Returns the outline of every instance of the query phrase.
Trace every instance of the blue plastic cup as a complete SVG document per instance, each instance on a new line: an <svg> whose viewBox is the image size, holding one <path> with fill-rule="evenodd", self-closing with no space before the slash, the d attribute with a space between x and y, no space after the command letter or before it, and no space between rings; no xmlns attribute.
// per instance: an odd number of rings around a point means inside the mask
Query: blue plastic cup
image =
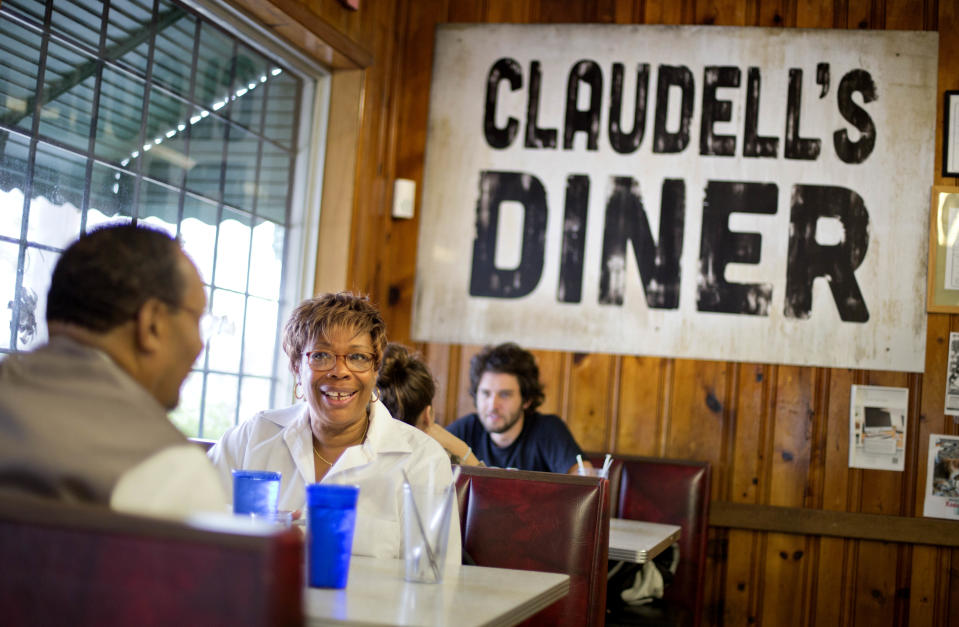
<svg viewBox="0 0 959 627"><path fill-rule="evenodd" d="M306 499L308 534L308 578L310 587L337 588L346 588L355 524L357 498L359 493L359 487L352 485L309 484L306 488Z"/></svg>
<svg viewBox="0 0 959 627"><path fill-rule="evenodd" d="M256 470L233 470L233 510L235 514L254 515L263 515L274 514L277 510L281 476L280 472Z"/></svg>

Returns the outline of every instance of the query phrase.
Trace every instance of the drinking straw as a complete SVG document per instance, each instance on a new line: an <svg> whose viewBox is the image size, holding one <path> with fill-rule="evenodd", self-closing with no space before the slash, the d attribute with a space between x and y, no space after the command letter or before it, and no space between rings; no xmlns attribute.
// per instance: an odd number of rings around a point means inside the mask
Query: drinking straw
<svg viewBox="0 0 959 627"><path fill-rule="evenodd" d="M607 453L605 457L602 469L604 474L607 474L612 461L611 454Z"/></svg>
<svg viewBox="0 0 959 627"><path fill-rule="evenodd" d="M405 484L410 486L410 492L412 507L416 522L420 533L423 538L429 562L436 578L439 579L440 575L437 563L431 547L429 539L424 528L412 489L412 485L408 478L405 469L401 469Z"/></svg>
<svg viewBox="0 0 959 627"><path fill-rule="evenodd" d="M449 515L446 513L450 510L452 501L451 497L451 493L455 488L456 482L462 468L458 465L454 465L452 472L452 477L450 485L444 489L443 500L443 506L435 513L429 528L434 528L441 529L439 522L442 520L442 516ZM436 542L440 542L439 537Z"/></svg>
<svg viewBox="0 0 959 627"><path fill-rule="evenodd" d="M576 458L580 474L584 474L585 469L583 461L582 456L581 454L577 454Z"/></svg>

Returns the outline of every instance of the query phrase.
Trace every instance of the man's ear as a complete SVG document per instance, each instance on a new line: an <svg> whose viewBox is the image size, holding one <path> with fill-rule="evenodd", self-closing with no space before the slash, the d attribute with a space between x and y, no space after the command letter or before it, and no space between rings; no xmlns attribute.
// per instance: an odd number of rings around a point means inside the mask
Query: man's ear
<svg viewBox="0 0 959 627"><path fill-rule="evenodd" d="M161 348L169 313L167 305L156 299L148 299L140 308L135 318L135 336L136 346L139 351L151 353L155 352Z"/></svg>

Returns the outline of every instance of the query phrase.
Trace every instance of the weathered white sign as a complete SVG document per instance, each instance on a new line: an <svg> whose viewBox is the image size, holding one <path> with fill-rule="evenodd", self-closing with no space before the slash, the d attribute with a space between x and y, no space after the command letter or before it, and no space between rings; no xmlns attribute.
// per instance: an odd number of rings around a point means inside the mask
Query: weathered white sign
<svg viewBox="0 0 959 627"><path fill-rule="evenodd" d="M927 211L933 172L938 38L936 33L706 27L587 25L449 25L438 28L434 59L412 335L417 340L476 344L511 340L534 348L911 371L924 370Z"/></svg>

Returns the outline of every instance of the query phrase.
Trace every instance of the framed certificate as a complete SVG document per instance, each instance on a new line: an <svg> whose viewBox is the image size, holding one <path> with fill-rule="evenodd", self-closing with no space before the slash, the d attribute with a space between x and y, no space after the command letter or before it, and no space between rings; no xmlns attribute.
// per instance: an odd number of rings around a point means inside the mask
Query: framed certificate
<svg viewBox="0 0 959 627"><path fill-rule="evenodd" d="M927 311L942 313L959 313L959 187L933 186L931 195Z"/></svg>
<svg viewBox="0 0 959 627"><path fill-rule="evenodd" d="M947 90L944 96L944 116L942 176L947 177L959 177L959 90Z"/></svg>

